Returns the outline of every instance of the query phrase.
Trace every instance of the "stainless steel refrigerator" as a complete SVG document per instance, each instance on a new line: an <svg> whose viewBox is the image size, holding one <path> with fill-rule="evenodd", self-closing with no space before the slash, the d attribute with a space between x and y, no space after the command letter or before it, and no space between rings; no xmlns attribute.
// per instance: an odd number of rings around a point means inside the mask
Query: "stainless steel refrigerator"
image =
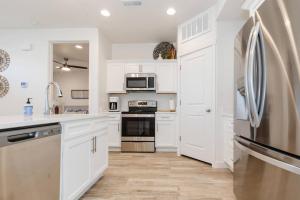
<svg viewBox="0 0 300 200"><path fill-rule="evenodd" d="M258 9L253 17L248 20L237 36L235 42L235 109L234 130L236 134L234 141L234 190L237 200L300 200L300 0L266 0Z"/></svg>

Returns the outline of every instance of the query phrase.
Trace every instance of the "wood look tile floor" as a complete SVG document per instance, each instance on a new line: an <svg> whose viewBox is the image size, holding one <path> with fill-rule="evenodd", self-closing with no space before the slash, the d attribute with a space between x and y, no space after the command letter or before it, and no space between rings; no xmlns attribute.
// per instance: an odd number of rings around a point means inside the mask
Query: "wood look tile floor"
<svg viewBox="0 0 300 200"><path fill-rule="evenodd" d="M104 175L82 198L82 200L234 200L232 175L228 170L222 169L213 169L210 165L185 157L179 157L174 153L158 153L150 154L128 153L114 153L109 154L109 166Z"/></svg>

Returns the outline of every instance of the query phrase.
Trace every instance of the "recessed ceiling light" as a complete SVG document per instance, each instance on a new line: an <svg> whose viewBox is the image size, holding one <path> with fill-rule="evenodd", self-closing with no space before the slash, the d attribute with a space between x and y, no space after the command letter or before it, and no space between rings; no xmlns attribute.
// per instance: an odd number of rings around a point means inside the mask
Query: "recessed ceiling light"
<svg viewBox="0 0 300 200"><path fill-rule="evenodd" d="M74 46L78 49L83 49L83 46L77 44L77 45Z"/></svg>
<svg viewBox="0 0 300 200"><path fill-rule="evenodd" d="M61 70L66 71L70 71L72 70L68 67L65 67L65 66L61 68Z"/></svg>
<svg viewBox="0 0 300 200"><path fill-rule="evenodd" d="M176 14L176 10L173 8L168 8L167 10L167 14L170 15L175 15Z"/></svg>
<svg viewBox="0 0 300 200"><path fill-rule="evenodd" d="M100 12L102 16L109 17L111 15L109 11L105 9L102 9Z"/></svg>

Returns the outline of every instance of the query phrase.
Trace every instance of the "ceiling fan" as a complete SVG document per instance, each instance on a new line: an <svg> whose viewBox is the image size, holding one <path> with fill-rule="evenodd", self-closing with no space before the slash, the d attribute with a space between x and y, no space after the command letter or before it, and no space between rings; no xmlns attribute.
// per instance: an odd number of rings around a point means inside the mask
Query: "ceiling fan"
<svg viewBox="0 0 300 200"><path fill-rule="evenodd" d="M64 58L64 63L59 62L55 60L53 62L57 63L58 64L62 66L56 66L57 69L60 69L64 71L69 71L72 69L70 68L85 69L85 70L89 68L83 66L69 65L68 63L69 59L68 58Z"/></svg>

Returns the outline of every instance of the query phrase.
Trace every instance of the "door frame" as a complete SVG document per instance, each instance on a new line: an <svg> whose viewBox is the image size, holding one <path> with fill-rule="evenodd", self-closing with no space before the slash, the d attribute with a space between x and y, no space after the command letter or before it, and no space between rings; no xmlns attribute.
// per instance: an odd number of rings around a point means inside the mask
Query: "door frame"
<svg viewBox="0 0 300 200"><path fill-rule="evenodd" d="M200 48L194 51L190 52L186 54L180 55L179 59L179 63L178 84L178 95L177 100L178 114L178 122L177 120L178 128L177 126L178 132L178 148L177 155L179 156L183 155L181 153L181 139L182 135L181 130L181 119L182 115L181 108L181 83L182 77L181 79L182 58L184 57L208 48L212 48L213 58L212 65L213 69L212 86L213 90L212 105L212 113L211 111L212 119L212 126L213 124L212 131L212 138L213 142L212 147L212 155L213 155L212 159L212 163L211 163L213 168L219 168L219 164L216 161L216 137L217 109L217 104L216 106L217 98L217 90L216 69L216 46L215 44L211 44L202 48Z"/></svg>
<svg viewBox="0 0 300 200"><path fill-rule="evenodd" d="M94 104L94 100L93 100L95 95L93 90L96 84L97 90L98 91L98 83L97 83L94 81L98 79L95 76L95 72L94 74L95 67L92 63L93 56L90 54L94 53L92 48L91 47L91 41L87 40L50 40L49 43L49 58L48 71L49 77L48 75L49 81L50 82L54 81L53 80L54 71L53 68L53 60L54 56L53 53L53 48L54 44L80 44L87 43L89 46L89 64L88 68L89 72L89 77L88 81L89 89L89 94L88 105L89 113L93 113L95 109ZM51 89L50 92L50 96L49 94L50 99L53 99L53 93Z"/></svg>

